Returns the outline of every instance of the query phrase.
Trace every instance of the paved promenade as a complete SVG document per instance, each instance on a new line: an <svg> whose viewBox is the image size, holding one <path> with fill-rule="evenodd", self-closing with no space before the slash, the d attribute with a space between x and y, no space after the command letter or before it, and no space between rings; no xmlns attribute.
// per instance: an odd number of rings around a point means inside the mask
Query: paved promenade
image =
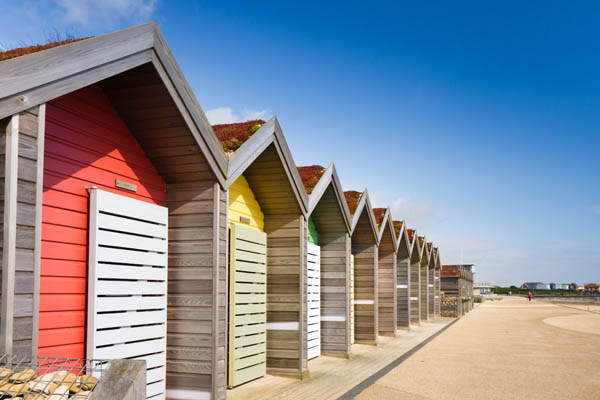
<svg viewBox="0 0 600 400"><path fill-rule="evenodd" d="M488 302L479 307L449 328L400 365L361 392L357 398L364 400L377 399L421 400L430 399L545 399L598 399L600 395L600 314L588 312L586 306L580 309L535 301L530 303L524 298L508 297L500 301Z"/></svg>
<svg viewBox="0 0 600 400"><path fill-rule="evenodd" d="M397 338L380 337L380 346L352 345L353 358L349 360L340 358L322 356L309 361L310 377L302 382L292 379L267 375L266 377L247 383L227 392L228 400L279 399L293 400L332 399L337 399L351 389L357 384L371 376L445 327L454 320L442 318L415 328L408 332L401 332Z"/></svg>

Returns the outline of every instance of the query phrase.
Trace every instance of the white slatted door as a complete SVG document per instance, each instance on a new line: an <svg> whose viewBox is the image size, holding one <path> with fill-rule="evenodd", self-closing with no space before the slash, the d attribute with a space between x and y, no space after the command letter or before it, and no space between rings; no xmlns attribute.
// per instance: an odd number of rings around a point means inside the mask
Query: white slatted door
<svg viewBox="0 0 600 400"><path fill-rule="evenodd" d="M312 243L308 243L307 252L307 359L318 357L321 353L320 349L321 329L320 297L321 293L320 286L320 247Z"/></svg>
<svg viewBox="0 0 600 400"><path fill-rule="evenodd" d="M168 217L167 208L96 189L90 189L88 302L87 357L97 359L144 359L147 363L147 398L155 400L165 399L166 353Z"/></svg>
<svg viewBox="0 0 600 400"><path fill-rule="evenodd" d="M355 340L354 327L354 311L355 313L354 306L354 255L351 254L350 257L350 315L351 325L350 329L351 339L351 344L354 344Z"/></svg>
<svg viewBox="0 0 600 400"><path fill-rule="evenodd" d="M230 227L229 322L228 369L228 386L233 387L266 375L266 288L267 284L266 267L266 233L238 224L232 223Z"/></svg>

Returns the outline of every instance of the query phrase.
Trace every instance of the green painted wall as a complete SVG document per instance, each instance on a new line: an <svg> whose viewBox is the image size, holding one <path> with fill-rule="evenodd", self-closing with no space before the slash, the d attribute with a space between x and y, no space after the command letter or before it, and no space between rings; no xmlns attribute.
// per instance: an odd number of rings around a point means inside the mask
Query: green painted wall
<svg viewBox="0 0 600 400"><path fill-rule="evenodd" d="M308 241L313 244L318 245L318 242L317 231L313 221L311 217L309 217L308 222Z"/></svg>

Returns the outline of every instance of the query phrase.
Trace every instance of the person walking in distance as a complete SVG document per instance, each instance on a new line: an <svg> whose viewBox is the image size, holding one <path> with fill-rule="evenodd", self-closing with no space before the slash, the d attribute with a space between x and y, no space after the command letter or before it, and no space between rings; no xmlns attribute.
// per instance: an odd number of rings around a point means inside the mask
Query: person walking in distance
<svg viewBox="0 0 600 400"><path fill-rule="evenodd" d="M531 301L533 296L531 291L529 291L528 296L529 301Z"/></svg>

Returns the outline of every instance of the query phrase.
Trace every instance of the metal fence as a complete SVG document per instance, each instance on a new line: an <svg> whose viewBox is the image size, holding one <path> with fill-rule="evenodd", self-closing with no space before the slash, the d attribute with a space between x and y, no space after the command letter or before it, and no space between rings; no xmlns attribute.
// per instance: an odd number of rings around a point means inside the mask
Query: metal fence
<svg viewBox="0 0 600 400"><path fill-rule="evenodd" d="M109 365L109 360L100 360L47 357L34 357L0 354L0 398L6 398L15 397L30 400L40 400L48 398L55 400L84 400L90 398L92 392L96 385L103 376Z"/></svg>

